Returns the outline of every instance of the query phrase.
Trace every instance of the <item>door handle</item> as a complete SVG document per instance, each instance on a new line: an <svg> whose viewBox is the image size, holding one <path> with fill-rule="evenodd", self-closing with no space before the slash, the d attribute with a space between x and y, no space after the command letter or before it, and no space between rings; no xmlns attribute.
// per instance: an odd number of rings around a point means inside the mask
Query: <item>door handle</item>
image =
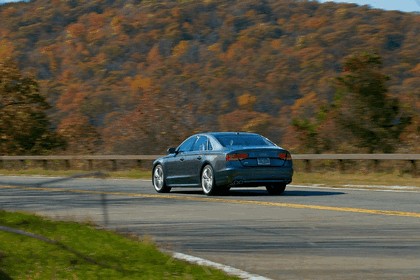
<svg viewBox="0 0 420 280"><path fill-rule="evenodd" d="M201 160L202 158L202 156L198 156L197 159L197 160Z"/></svg>
<svg viewBox="0 0 420 280"><path fill-rule="evenodd" d="M180 161L184 161L184 158L180 158Z"/></svg>

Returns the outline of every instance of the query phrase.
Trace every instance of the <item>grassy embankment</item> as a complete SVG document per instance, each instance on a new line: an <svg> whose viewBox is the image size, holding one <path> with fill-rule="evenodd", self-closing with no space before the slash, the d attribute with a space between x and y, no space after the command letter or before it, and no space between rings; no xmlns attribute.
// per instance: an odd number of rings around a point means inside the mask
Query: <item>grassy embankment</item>
<svg viewBox="0 0 420 280"><path fill-rule="evenodd" d="M0 210L0 226L17 229L47 238L47 240L40 240L36 238L0 230L0 279L237 279L217 270L173 259L170 255L160 252L150 238L139 238L132 236L123 236L113 232L96 229L93 225L72 222L54 221L37 216L23 213L13 213Z"/></svg>

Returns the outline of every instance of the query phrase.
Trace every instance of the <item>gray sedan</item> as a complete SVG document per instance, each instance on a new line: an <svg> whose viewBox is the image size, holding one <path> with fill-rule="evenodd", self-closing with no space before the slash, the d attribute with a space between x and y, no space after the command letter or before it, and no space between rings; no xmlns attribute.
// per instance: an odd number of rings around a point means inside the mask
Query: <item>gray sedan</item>
<svg viewBox="0 0 420 280"><path fill-rule="evenodd" d="M252 187L265 186L269 194L282 194L288 184L292 181L293 171L292 159L290 153L259 134L240 132L213 132L193 135L185 140L176 148L169 148L166 156L156 159L153 164L152 180L155 190L160 193L168 192L174 187L201 187L205 195L214 195L229 191L233 187Z"/></svg>

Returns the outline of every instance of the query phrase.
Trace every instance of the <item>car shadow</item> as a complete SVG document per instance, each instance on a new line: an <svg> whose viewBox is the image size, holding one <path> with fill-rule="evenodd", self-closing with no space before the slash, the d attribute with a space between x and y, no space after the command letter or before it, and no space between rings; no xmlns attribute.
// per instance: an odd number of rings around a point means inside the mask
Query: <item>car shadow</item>
<svg viewBox="0 0 420 280"><path fill-rule="evenodd" d="M286 190L283 195L284 196L327 196L338 195L342 195L346 194L345 192L331 191L301 191L303 190L295 191L288 191Z"/></svg>
<svg viewBox="0 0 420 280"><path fill-rule="evenodd" d="M347 193L336 191L302 190L289 190L291 191L286 190L282 195L277 195L278 196L292 196L297 197L324 196L343 195ZM233 189L228 192L224 194L215 196L216 197L240 197L273 196L277 196L275 195L270 195L266 190L262 189ZM190 195L204 195L201 190L172 190L171 193Z"/></svg>
<svg viewBox="0 0 420 280"><path fill-rule="evenodd" d="M291 191L286 190L283 194L277 196L297 196L301 197L310 196L323 196L342 195L346 193L342 192L323 191L303 190L289 190ZM265 190L231 190L224 196L275 196L277 195L271 195Z"/></svg>

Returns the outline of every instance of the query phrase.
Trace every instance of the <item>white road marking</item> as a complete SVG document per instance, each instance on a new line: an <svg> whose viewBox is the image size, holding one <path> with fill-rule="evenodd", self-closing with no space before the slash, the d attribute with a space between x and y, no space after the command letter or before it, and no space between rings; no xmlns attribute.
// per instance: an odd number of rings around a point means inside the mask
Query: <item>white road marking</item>
<svg viewBox="0 0 420 280"><path fill-rule="evenodd" d="M291 184L293 185L289 185L290 187L303 188L325 189L344 190L348 190L369 191L392 192L420 192L420 187L412 186L396 186L374 185L352 185L348 184L346 185L332 186L320 184L306 185L295 185Z"/></svg>
<svg viewBox="0 0 420 280"><path fill-rule="evenodd" d="M193 256L177 252L168 252L166 253L170 253L173 257L177 259L186 261L200 265L215 268L223 271L228 274L236 276L242 279L253 280L271 280L271 279L261 276L249 273L233 267L214 262L208 260Z"/></svg>

